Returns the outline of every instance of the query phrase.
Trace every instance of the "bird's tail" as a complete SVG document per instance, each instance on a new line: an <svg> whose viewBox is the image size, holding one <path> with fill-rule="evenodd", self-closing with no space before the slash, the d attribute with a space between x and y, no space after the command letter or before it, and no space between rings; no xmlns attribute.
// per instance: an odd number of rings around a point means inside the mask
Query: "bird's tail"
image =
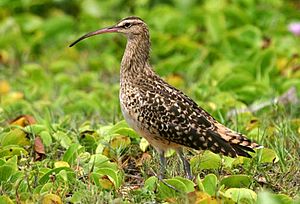
<svg viewBox="0 0 300 204"><path fill-rule="evenodd" d="M240 133L234 131L226 127L219 123L220 124L216 124L216 130L215 132L211 132L211 136L214 138L215 142L219 143L224 148L222 149L218 149L221 151L217 151L222 153L227 156L235 157L239 155L239 156L250 157L251 159L251 155L246 152L250 151L248 152L254 152L254 149L258 149L264 147L250 140L244 135Z"/></svg>

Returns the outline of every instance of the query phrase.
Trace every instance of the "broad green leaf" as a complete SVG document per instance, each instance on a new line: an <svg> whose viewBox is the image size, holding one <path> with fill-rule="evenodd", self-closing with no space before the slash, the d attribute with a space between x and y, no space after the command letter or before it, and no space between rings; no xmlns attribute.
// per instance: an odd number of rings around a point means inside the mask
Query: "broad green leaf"
<svg viewBox="0 0 300 204"><path fill-rule="evenodd" d="M51 145L52 143L52 138L49 132L47 131L41 131L39 135L40 136L42 140L44 145L47 147Z"/></svg>
<svg viewBox="0 0 300 204"><path fill-rule="evenodd" d="M72 166L75 162L76 164L76 160L78 156L82 151L83 153L83 147L79 144L75 143L71 145L70 145L66 152L65 153L63 157L63 161L69 162L68 163Z"/></svg>
<svg viewBox="0 0 300 204"><path fill-rule="evenodd" d="M97 185L95 186L101 187L100 181L102 176L101 174L94 172L91 173L91 177L92 181Z"/></svg>
<svg viewBox="0 0 300 204"><path fill-rule="evenodd" d="M67 149L72 143L72 141L69 136L65 133L61 131L58 131L54 133L53 136L55 139L55 140L60 142L61 146L62 146Z"/></svg>
<svg viewBox="0 0 300 204"><path fill-rule="evenodd" d="M152 176L150 177L146 180L145 180L144 184L144 188L145 188L150 191L154 191L155 190L157 186L158 178L156 176Z"/></svg>
<svg viewBox="0 0 300 204"><path fill-rule="evenodd" d="M138 135L133 129L129 128L127 122L123 120L124 121L121 121L112 126L110 130L109 129L109 134L118 134L131 137L132 138L141 138Z"/></svg>
<svg viewBox="0 0 300 204"><path fill-rule="evenodd" d="M3 146L5 147L0 148L0 158L9 158L16 155L17 156L23 155L27 155L28 153L25 149L17 145L6 145L8 146Z"/></svg>
<svg viewBox="0 0 300 204"><path fill-rule="evenodd" d="M74 173L73 169L72 169L68 167L58 167L60 168L55 168L51 170L50 170L46 173L39 179L39 183L42 184L44 184L48 182L50 178L51 175L53 174L57 174L62 170L66 170L67 172ZM71 173L70 176L72 175Z"/></svg>
<svg viewBox="0 0 300 204"><path fill-rule="evenodd" d="M0 166L0 183L9 181L9 180L14 173L16 172L13 167L12 167L8 165L4 165Z"/></svg>
<svg viewBox="0 0 300 204"><path fill-rule="evenodd" d="M179 176L177 176L173 178L179 180L185 184L187 191L185 192L193 192L195 190L194 187L195 184L190 180Z"/></svg>
<svg viewBox="0 0 300 204"><path fill-rule="evenodd" d="M39 193L43 194L51 191L52 188L53 190L53 184L54 183L51 182L47 183L43 185L42 186L39 192Z"/></svg>
<svg viewBox="0 0 300 204"><path fill-rule="evenodd" d="M1 166L0 167L0 184L1 182L5 182L9 181L12 176L18 171L17 162L17 156L15 156L13 157L8 160Z"/></svg>
<svg viewBox="0 0 300 204"><path fill-rule="evenodd" d="M114 185L117 190L120 187L122 183L121 184L122 178L122 173L119 171L114 170L116 169L110 168L99 168L97 171L97 173L108 176L110 180Z"/></svg>
<svg viewBox="0 0 300 204"><path fill-rule="evenodd" d="M37 135L41 133L43 131L47 131L47 127L45 125L37 124L31 124L33 125L29 125L23 128L26 132L31 133L35 135Z"/></svg>
<svg viewBox="0 0 300 204"><path fill-rule="evenodd" d="M71 203L82 203L82 198L84 197L84 193L79 191L78 191L74 193L73 194L70 200Z"/></svg>
<svg viewBox="0 0 300 204"><path fill-rule="evenodd" d="M250 186L250 185L253 181L254 180L249 177L251 176L245 175L231 175L226 177L221 180L220 185L225 185L225 187L230 188L246 188Z"/></svg>
<svg viewBox="0 0 300 204"><path fill-rule="evenodd" d="M223 157L223 163L225 168L231 169L233 165L233 163L235 160L235 158L227 157Z"/></svg>
<svg viewBox="0 0 300 204"><path fill-rule="evenodd" d="M82 132L81 132L79 137L79 141L81 145L83 145L88 152L94 153L97 147L97 141L99 138L99 136L97 132L96 131L86 130Z"/></svg>
<svg viewBox="0 0 300 204"><path fill-rule="evenodd" d="M13 145L18 145L22 147L31 145L30 144L30 140L27 137L27 133L25 132L20 128L16 128L18 127L12 129L2 137L1 144L2 146Z"/></svg>
<svg viewBox="0 0 300 204"><path fill-rule="evenodd" d="M207 169L218 169L221 165L221 159L219 155L214 153L210 151L206 151L201 155L199 155L192 158L190 162L192 167L200 170Z"/></svg>
<svg viewBox="0 0 300 204"><path fill-rule="evenodd" d="M273 204L291 204L293 203L292 199L288 196L284 194L275 194L265 191L261 191L263 192L258 193L257 203L260 204L268 203Z"/></svg>
<svg viewBox="0 0 300 204"><path fill-rule="evenodd" d="M279 159L274 150L267 148L263 148L261 151L261 155L260 162L263 163L275 163L279 161Z"/></svg>
<svg viewBox="0 0 300 204"><path fill-rule="evenodd" d="M207 174L209 175L206 175L202 182L205 192L212 196L215 195L216 195L217 191L217 179L216 175L212 174Z"/></svg>
<svg viewBox="0 0 300 204"><path fill-rule="evenodd" d="M190 193L190 192L194 191L194 189L193 184L189 183L192 181L189 181L183 180L183 178L176 177L172 179L165 179L164 181L178 190L178 192L161 182L160 183L158 187L158 189L160 197L164 199L169 198L174 198L180 195L186 195L186 193Z"/></svg>
<svg viewBox="0 0 300 204"><path fill-rule="evenodd" d="M57 174L57 178L62 178L64 182L68 182L69 180L68 179L68 175L66 170L62 170Z"/></svg>
<svg viewBox="0 0 300 204"><path fill-rule="evenodd" d="M89 167L94 169L93 170L95 173L98 169L103 168L108 168L112 169L116 171L118 171L118 165L116 163L110 162L108 158L105 156L101 154L94 154L96 155L92 155L89 162Z"/></svg>
<svg viewBox="0 0 300 204"><path fill-rule="evenodd" d="M225 196L226 196L230 198L236 202L247 203L255 203L257 199L257 194L253 191L249 189L243 188L231 188L227 190L226 189Z"/></svg>

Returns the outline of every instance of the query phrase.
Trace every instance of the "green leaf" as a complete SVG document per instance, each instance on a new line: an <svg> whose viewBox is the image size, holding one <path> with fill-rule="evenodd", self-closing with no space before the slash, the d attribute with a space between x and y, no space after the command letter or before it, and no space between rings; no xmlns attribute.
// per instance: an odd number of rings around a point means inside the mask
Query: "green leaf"
<svg viewBox="0 0 300 204"><path fill-rule="evenodd" d="M95 184L96 186L101 187L100 180L102 176L101 174L94 172L91 173L91 178Z"/></svg>
<svg viewBox="0 0 300 204"><path fill-rule="evenodd" d="M218 169L221 165L221 159L219 155L214 153L210 151L206 151L201 155L199 155L192 158L190 162L192 167L200 170L207 169Z"/></svg>
<svg viewBox="0 0 300 204"><path fill-rule="evenodd" d="M200 191L204 192L205 190L204 186L202 182L199 174L197 176L197 181L198 187Z"/></svg>
<svg viewBox="0 0 300 204"><path fill-rule="evenodd" d="M112 126L113 127L109 130L109 134L118 134L131 137L132 138L140 138L139 136L133 129L129 128L127 122L123 120L124 121L121 121Z"/></svg>
<svg viewBox="0 0 300 204"><path fill-rule="evenodd" d="M178 190L180 192L178 192L161 182L160 183L158 187L159 194L162 199L171 198L173 198L182 195L186 195L186 193L189 193L194 191L194 185L192 181L183 178L177 177L170 179L165 179L164 181Z"/></svg>
<svg viewBox="0 0 300 204"><path fill-rule="evenodd" d="M5 195L1 195L0 198L0 203L3 204L13 204L14 203L9 197Z"/></svg>
<svg viewBox="0 0 300 204"><path fill-rule="evenodd" d="M193 192L195 190L194 187L195 184L190 180L179 176L177 176L173 178L179 180L184 183L187 190L186 189L186 193L191 192Z"/></svg>
<svg viewBox="0 0 300 204"><path fill-rule="evenodd" d="M51 182L52 183L47 183L43 185L39 192L40 193L42 194L45 193L52 191L50 190L53 189L53 183Z"/></svg>
<svg viewBox="0 0 300 204"><path fill-rule="evenodd" d="M82 200L84 196L84 192L78 191L74 193L73 194L70 200L71 203L82 203Z"/></svg>
<svg viewBox="0 0 300 204"><path fill-rule="evenodd" d="M263 148L261 151L261 155L260 162L263 163L275 163L279 161L279 160L278 156L277 156L275 151L271 149L267 148Z"/></svg>
<svg viewBox="0 0 300 204"><path fill-rule="evenodd" d="M26 132L31 133L35 135L37 135L41 133L42 131L46 131L47 129L48 128L44 125L38 124L31 124L33 125L29 125L23 128Z"/></svg>
<svg viewBox="0 0 300 204"><path fill-rule="evenodd" d="M260 204L268 203L273 204L291 204L293 203L292 198L284 194L275 194L265 191L258 193L257 203Z"/></svg>
<svg viewBox="0 0 300 204"><path fill-rule="evenodd" d="M71 168L67 167L61 167L57 168L50 170L46 173L39 179L39 183L42 184L44 184L48 182L50 178L50 175L54 174L58 174L61 170L66 170L67 172L74 173L74 172ZM72 175L71 173L70 175Z"/></svg>
<svg viewBox="0 0 300 204"><path fill-rule="evenodd" d="M202 182L205 192L212 196L215 195L216 195L217 191L217 179L216 175L212 174L207 174L209 175L206 175Z"/></svg>
<svg viewBox="0 0 300 204"><path fill-rule="evenodd" d="M28 153L25 149L17 145L6 145L8 146L3 146L5 147L0 148L0 158L9 158L16 155L17 156L23 155L27 155Z"/></svg>
<svg viewBox="0 0 300 204"><path fill-rule="evenodd" d="M40 136L42 140L44 145L48 147L52 144L52 138L49 132L47 131L43 131L41 132L40 132L39 136Z"/></svg>
<svg viewBox="0 0 300 204"><path fill-rule="evenodd" d="M69 163L71 167L72 166L77 162L75 161L80 153L83 152L83 147L79 144L75 143L71 145L70 146L65 153L63 157L63 161L65 161Z"/></svg>
<svg viewBox="0 0 300 204"><path fill-rule="evenodd" d="M117 190L121 185L122 175L120 171L116 171L115 169L111 168L99 168L96 173L97 173L108 176L110 180L114 185Z"/></svg>
<svg viewBox="0 0 300 204"><path fill-rule="evenodd" d="M220 185L225 185L225 187L230 188L236 188L249 187L250 185L253 181L250 177L251 176L245 175L231 175L226 177L221 180Z"/></svg>
<svg viewBox="0 0 300 204"><path fill-rule="evenodd" d="M9 181L12 176L16 173L18 169L17 164L17 156L15 156L13 157L7 161L6 162L6 163L1 166L0 167L0 183Z"/></svg>
<svg viewBox="0 0 300 204"><path fill-rule="evenodd" d="M13 168L13 167L6 165L2 165L0 168L0 183L9 181L9 180L11 177L15 172Z"/></svg>
<svg viewBox="0 0 300 204"><path fill-rule="evenodd" d="M89 130L85 130L80 133L79 140L80 144L84 146L86 150L87 151L93 153L94 153L97 147L97 141L99 136L97 132L95 131Z"/></svg>
<svg viewBox="0 0 300 204"><path fill-rule="evenodd" d="M227 190L226 189L225 196L226 196L230 198L234 201L240 203L255 203L257 199L257 196L255 192L249 189L243 188L231 188Z"/></svg>
<svg viewBox="0 0 300 204"><path fill-rule="evenodd" d="M2 146L13 145L18 145L24 147L24 146L28 146L30 145L30 141L27 137L27 134L20 128L16 128L18 127L11 129L10 131L3 136L1 142Z"/></svg>
<svg viewBox="0 0 300 204"><path fill-rule="evenodd" d="M58 131L54 133L53 136L55 139L55 140L60 142L61 146L62 146L67 149L72 143L72 141L69 136L65 133L61 131Z"/></svg>
<svg viewBox="0 0 300 204"><path fill-rule="evenodd" d="M158 178L156 176L152 176L150 177L146 180L145 180L144 184L144 188L145 188L150 191L154 191L155 190L157 186Z"/></svg>

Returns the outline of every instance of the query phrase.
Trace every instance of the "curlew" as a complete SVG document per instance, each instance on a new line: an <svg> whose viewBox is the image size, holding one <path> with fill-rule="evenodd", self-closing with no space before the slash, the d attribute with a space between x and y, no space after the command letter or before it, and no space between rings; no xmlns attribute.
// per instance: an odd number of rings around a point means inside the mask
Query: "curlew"
<svg viewBox="0 0 300 204"><path fill-rule="evenodd" d="M144 21L138 17L128 17L123 19L113 26L101 29L87 34L81 37L70 45L71 47L80 41L91 36L106 33L123 33L127 38L127 42L125 51L121 62L120 75L120 91L119 95L121 108L123 115L129 126L133 128L138 134L142 136L159 152L161 165L160 178L162 178L165 172L166 160L164 154L167 149L175 149L183 163L184 170L187 177L191 179L192 177L189 163L185 158L182 151L183 147L191 148L199 150L210 150L215 153L220 153L227 156L234 157L238 156L251 157L248 152L254 152L253 149L261 147L260 145L247 139L245 135L234 131L226 127L217 121L207 112L200 107L189 97L179 90L170 85L157 75L153 70L149 62L150 54L150 40L148 27Z"/></svg>

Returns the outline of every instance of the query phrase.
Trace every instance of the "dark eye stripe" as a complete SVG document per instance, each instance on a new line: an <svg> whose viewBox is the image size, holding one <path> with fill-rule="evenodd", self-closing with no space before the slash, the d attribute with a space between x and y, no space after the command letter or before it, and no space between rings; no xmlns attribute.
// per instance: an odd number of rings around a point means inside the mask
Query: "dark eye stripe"
<svg viewBox="0 0 300 204"><path fill-rule="evenodd" d="M122 26L125 28L128 28L132 26L132 24L130 23L126 23Z"/></svg>

